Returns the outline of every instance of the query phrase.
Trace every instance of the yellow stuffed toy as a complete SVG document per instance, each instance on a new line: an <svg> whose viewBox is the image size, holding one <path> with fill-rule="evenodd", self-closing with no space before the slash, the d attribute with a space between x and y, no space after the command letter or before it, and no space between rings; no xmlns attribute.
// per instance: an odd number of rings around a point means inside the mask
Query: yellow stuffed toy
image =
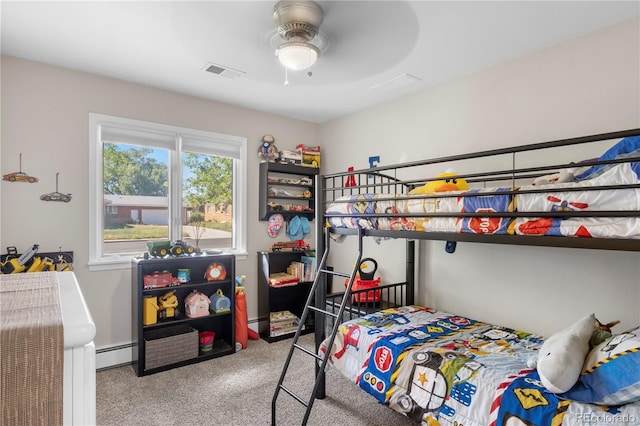
<svg viewBox="0 0 640 426"><path fill-rule="evenodd" d="M450 171L436 175L437 180L430 181L425 184L410 191L408 195L425 195L453 191L462 191L469 190L469 186L466 180L461 178L457 178L457 174ZM436 199L420 199L408 201L408 210L417 212L434 213L438 211L438 205L440 200ZM431 218L421 218L415 217L415 229L419 231L425 231L425 224Z"/></svg>
<svg viewBox="0 0 640 426"><path fill-rule="evenodd" d="M435 176L442 179L427 182L425 185L414 189L409 192L410 195L425 194L461 190L468 190L469 186L466 180L457 177L457 174L452 172L445 172Z"/></svg>

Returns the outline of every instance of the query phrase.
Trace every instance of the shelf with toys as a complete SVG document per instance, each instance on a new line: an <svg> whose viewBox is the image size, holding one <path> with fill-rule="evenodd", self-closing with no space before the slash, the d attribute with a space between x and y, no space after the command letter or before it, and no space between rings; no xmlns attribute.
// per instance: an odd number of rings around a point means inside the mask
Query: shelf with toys
<svg viewBox="0 0 640 426"><path fill-rule="evenodd" d="M259 220L263 221L268 220L271 214L280 213L286 220L297 215L311 220L315 217L314 202L316 179L319 174L319 169L313 167L289 164L284 164L277 162L264 162L260 164L259 185Z"/></svg>
<svg viewBox="0 0 640 426"><path fill-rule="evenodd" d="M260 321L260 336L269 343L291 337L295 331L294 323L297 328L297 320L302 314L305 302L310 291L315 271L315 254L311 251L295 250L297 251L284 251L258 252L258 313ZM282 316L291 316L294 320L287 330L282 328ZM313 316L310 316L302 333L308 333L314 330ZM303 265L308 265L306 269Z"/></svg>
<svg viewBox="0 0 640 426"><path fill-rule="evenodd" d="M225 355L235 353L235 256L222 254L210 255L183 255L177 256L153 257L134 259L132 263L133 337L134 341L133 354L134 368L138 377Z"/></svg>

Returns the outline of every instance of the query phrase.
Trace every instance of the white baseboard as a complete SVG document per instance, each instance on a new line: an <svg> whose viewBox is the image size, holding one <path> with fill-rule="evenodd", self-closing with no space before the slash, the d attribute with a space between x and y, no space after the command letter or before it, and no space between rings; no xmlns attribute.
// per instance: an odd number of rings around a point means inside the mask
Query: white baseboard
<svg viewBox="0 0 640 426"><path fill-rule="evenodd" d="M132 355L132 351L133 343L109 347L96 349L96 370L104 369L131 363L133 358Z"/></svg>
<svg viewBox="0 0 640 426"><path fill-rule="evenodd" d="M132 363L133 359L132 353L133 343L124 344L115 346L98 348L96 350L96 370L98 370L115 367L120 365ZM257 332L258 319L249 319L249 322L248 326Z"/></svg>

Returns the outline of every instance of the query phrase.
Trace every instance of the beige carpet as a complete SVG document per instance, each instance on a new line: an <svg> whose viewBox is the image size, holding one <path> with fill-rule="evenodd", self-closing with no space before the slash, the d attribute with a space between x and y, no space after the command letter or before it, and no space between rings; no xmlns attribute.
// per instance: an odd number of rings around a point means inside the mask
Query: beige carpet
<svg viewBox="0 0 640 426"><path fill-rule="evenodd" d="M213 425L217 424L251 426L271 424L271 401L291 340L286 340L270 344L262 340L249 341L248 348L235 354L144 377L137 377L130 365L97 372L97 425ZM413 425L409 419L385 407L330 367L327 372L327 398L315 401L308 425L330 425L347 424L351 426L390 425ZM285 385L301 393L303 389L311 390L313 379L313 358L297 350L287 377L293 379ZM280 392L277 409L277 425L300 425L303 417L304 407L284 392ZM301 337L301 343L306 347L313 347L313 334Z"/></svg>

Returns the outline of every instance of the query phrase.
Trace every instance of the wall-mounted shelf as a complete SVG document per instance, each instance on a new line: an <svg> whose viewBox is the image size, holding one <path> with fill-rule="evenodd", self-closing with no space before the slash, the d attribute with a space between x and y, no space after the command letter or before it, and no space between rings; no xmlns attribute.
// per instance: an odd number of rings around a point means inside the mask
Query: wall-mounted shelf
<svg viewBox="0 0 640 426"><path fill-rule="evenodd" d="M315 219L315 178L319 173L319 168L269 162L260 163L259 190L259 220L264 221L268 220L269 216L275 213L280 213L287 220L294 216L303 216L310 220Z"/></svg>

